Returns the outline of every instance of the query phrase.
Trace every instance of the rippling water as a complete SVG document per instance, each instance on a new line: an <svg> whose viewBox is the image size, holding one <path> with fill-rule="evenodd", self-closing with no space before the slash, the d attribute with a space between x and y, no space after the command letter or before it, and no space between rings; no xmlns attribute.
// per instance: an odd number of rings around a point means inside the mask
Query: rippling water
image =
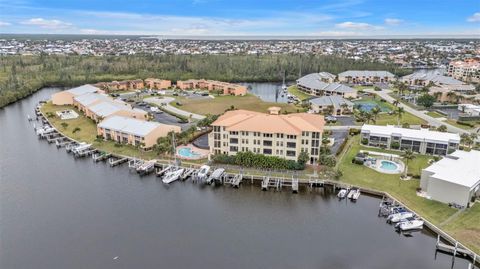
<svg viewBox="0 0 480 269"><path fill-rule="evenodd" d="M307 191L294 195L287 190L262 192L259 186L243 185L239 190L228 187L203 187L189 182L176 182L167 187L153 176L140 177L124 167L111 168L103 163L94 163L89 159L75 159L64 151L36 138L31 125L26 119L27 114L33 115L33 106L41 99L47 98L56 89L46 89L0 111L0 269L49 268L280 268L451 268L451 257L443 254L434 255L435 239L427 230L410 238L399 235L377 215L379 199L363 195L357 203L345 201L340 202L332 195L319 190L312 193ZM455 268L468 268L465 261L456 259Z"/></svg>

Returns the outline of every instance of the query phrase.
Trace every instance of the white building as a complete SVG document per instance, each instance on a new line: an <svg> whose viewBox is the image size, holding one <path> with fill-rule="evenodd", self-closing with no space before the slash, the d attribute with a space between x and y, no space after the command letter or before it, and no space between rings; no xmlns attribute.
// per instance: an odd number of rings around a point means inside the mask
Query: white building
<svg viewBox="0 0 480 269"><path fill-rule="evenodd" d="M458 110L471 116L480 116L480 105L468 104L459 104L458 106Z"/></svg>
<svg viewBox="0 0 480 269"><path fill-rule="evenodd" d="M460 142L460 138L459 134L445 132L431 131L427 129L415 129L401 128L390 125L385 126L371 125L364 124L361 130L362 143L370 146L374 146L389 149L394 149L405 150L409 149L416 153L438 155L444 155L457 149Z"/></svg>
<svg viewBox="0 0 480 269"><path fill-rule="evenodd" d="M448 155L441 160L422 170L420 186L431 199L446 203L455 203L466 207L472 200L476 196L480 196L480 151L473 150L469 152L456 150L452 155Z"/></svg>

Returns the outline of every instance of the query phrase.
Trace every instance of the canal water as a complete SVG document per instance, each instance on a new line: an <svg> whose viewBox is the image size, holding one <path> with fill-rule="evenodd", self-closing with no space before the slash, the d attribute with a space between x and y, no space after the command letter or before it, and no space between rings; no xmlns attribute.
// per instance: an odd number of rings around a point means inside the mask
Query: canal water
<svg viewBox="0 0 480 269"><path fill-rule="evenodd" d="M312 193L305 191L296 195L287 190L262 192L258 186L244 185L238 189L196 185L189 181L179 182L166 186L153 176L140 177L123 166L112 168L102 163L94 163L89 159L75 159L63 150L36 138L31 123L26 120L26 114L32 115L34 106L38 101L49 97L56 89L45 89L0 111L0 269L101 268L335 268L339 269L348 268L413 268L432 269L451 268L451 257L443 254L434 255L435 237L427 231L416 233L410 238L395 233L393 227L385 223L385 219L377 217L379 199L362 195L357 203L337 200L334 195L319 190ZM453 268L467 268L467 262L457 258Z"/></svg>
<svg viewBox="0 0 480 269"><path fill-rule="evenodd" d="M282 83L238 83L244 85L248 87L248 92L253 94L257 96L262 100L268 102L287 103L288 99L287 94L282 92Z"/></svg>

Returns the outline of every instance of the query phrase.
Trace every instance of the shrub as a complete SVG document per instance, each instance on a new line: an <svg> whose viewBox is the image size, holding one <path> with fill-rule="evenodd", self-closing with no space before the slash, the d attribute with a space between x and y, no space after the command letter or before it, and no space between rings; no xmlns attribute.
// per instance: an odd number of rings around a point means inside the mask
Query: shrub
<svg viewBox="0 0 480 269"><path fill-rule="evenodd" d="M361 130L356 128L350 128L349 130L349 134L353 136L360 134Z"/></svg>
<svg viewBox="0 0 480 269"><path fill-rule="evenodd" d="M456 121L457 124L467 126L472 128L476 126L475 125L471 123L463 121Z"/></svg>
<svg viewBox="0 0 480 269"><path fill-rule="evenodd" d="M367 138L363 138L361 141L361 142L363 145L367 145L368 143L368 139Z"/></svg>
<svg viewBox="0 0 480 269"><path fill-rule="evenodd" d="M399 142L392 142L390 146L392 149L399 149L400 145Z"/></svg>
<svg viewBox="0 0 480 269"><path fill-rule="evenodd" d="M245 167L252 167L264 169L275 169L298 170L303 170L305 167L305 165L292 160L287 160L279 157L273 156L268 156L261 154L257 154L250 152L238 152L235 156L231 156L224 154L218 154L213 157L213 161L217 163L230 164L237 165Z"/></svg>
<svg viewBox="0 0 480 269"><path fill-rule="evenodd" d="M77 133L75 132L81 131L81 128L77 127L75 127L72 132L73 133Z"/></svg>

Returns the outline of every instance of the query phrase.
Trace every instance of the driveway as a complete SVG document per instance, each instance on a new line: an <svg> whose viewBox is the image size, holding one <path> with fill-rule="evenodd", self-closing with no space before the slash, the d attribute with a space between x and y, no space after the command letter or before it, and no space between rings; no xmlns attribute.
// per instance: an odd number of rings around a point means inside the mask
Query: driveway
<svg viewBox="0 0 480 269"><path fill-rule="evenodd" d="M161 106L165 109L173 113L188 117L192 116L192 118L197 120L201 120L205 118L205 116L185 111L172 106L169 103L175 100L175 98L169 97L164 97L160 98L156 97L151 97L149 98L145 98L144 101L148 103L151 103L156 105Z"/></svg>
<svg viewBox="0 0 480 269"><path fill-rule="evenodd" d="M451 125L438 119L432 117L428 115L421 111L412 108L408 106L401 103L399 103L398 107L403 107L405 111L410 113L428 122L429 125L439 127L437 126L443 125L447 126L447 130L450 132L457 133L467 133L469 132L465 130ZM389 90L376 91L368 89L369 90L364 90L367 92L376 94L387 101L387 102L392 103L396 100L388 94L392 92Z"/></svg>

